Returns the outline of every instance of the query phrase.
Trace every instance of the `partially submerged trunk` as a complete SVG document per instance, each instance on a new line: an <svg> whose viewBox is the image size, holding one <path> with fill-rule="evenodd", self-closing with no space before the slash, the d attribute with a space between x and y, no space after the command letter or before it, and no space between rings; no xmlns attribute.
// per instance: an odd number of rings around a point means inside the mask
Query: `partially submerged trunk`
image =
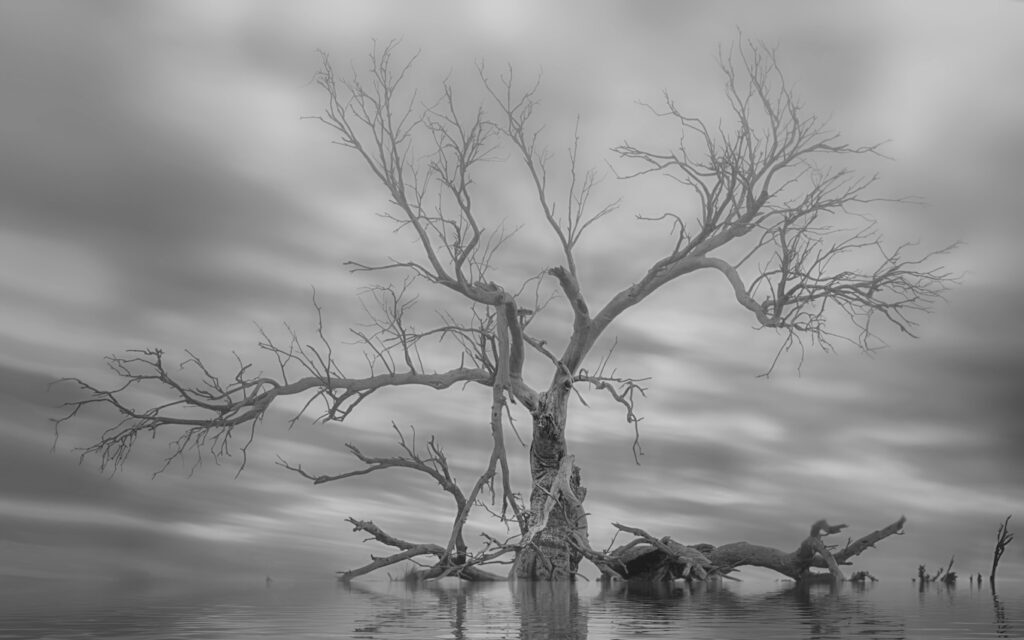
<svg viewBox="0 0 1024 640"><path fill-rule="evenodd" d="M372 561L362 567L338 573L339 580L347 581L394 564L428 556L436 558L434 564L409 572L409 579L426 580L452 576L471 581L503 580L507 578L480 568L489 564L506 561L510 554L515 554L511 569L506 577L532 581L570 581L575 578L581 559L600 556L590 549L586 514L582 504L587 492L580 482L580 472L567 448L565 430L568 396L571 388L566 377L557 381L548 392L539 395L533 410L533 436L530 450L531 486L529 508L523 512L521 534L503 542L486 535L485 548L477 553L468 552L460 545L467 507L476 503L477 490L493 477L492 473L484 474L467 498L452 477L441 449L431 441L430 457L423 457L401 440L405 456L396 458L378 458L366 456L350 445L349 449L372 469L393 466L412 468L429 474L454 496L459 507L452 537L447 546L435 543L413 542L398 538L382 530L372 522L349 518L356 531L367 533L372 539L400 551L387 556L372 556ZM495 403L499 418L504 404ZM509 521L520 521L518 511ZM303 474L315 480L315 476Z"/></svg>
<svg viewBox="0 0 1024 640"><path fill-rule="evenodd" d="M532 484L528 519L529 529L517 553L514 568L514 576L519 579L560 581L574 579L584 549L588 549L587 517L582 505L586 492L580 481L580 469L574 463L574 457L568 453L565 438L565 427L569 385L553 385L551 390L541 395L536 409L533 413L533 438L530 450L531 476Z"/></svg>

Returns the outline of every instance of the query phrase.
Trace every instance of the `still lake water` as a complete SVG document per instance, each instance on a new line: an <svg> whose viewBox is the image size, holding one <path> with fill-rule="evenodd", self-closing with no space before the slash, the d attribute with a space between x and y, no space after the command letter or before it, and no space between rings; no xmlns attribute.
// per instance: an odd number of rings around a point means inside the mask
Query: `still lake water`
<svg viewBox="0 0 1024 640"><path fill-rule="evenodd" d="M744 583L706 584L640 588L583 583L573 587L544 584L433 584L411 588L401 583L380 583L280 585L229 591L164 587L131 589L88 588L60 589L43 584L0 583L0 638L103 639L375 638L388 639L546 639L601 640L643 638L709 639L884 638L939 638L962 640L985 638L1024 638L1024 584L999 585L997 595L985 586L962 584L952 589L933 584L922 590L908 581L870 585L813 585L804 589L785 584L751 586Z"/></svg>

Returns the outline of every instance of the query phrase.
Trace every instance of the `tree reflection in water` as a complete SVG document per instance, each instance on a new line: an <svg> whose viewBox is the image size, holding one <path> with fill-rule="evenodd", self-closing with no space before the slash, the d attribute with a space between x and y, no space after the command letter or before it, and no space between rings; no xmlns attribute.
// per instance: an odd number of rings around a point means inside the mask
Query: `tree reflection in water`
<svg viewBox="0 0 1024 640"><path fill-rule="evenodd" d="M398 636L397 631L415 626L415 621L429 611L441 612L440 597L437 603L431 602L426 606L414 595L421 590L427 590L439 594L441 589L422 589L420 584L412 582L406 583L394 583L400 585L399 589L382 592L371 587L349 582L338 582L338 589L356 595L367 601L368 606L361 607L361 612L353 621L351 632L353 637L369 638L393 634ZM453 620L452 624L461 627L464 623L459 617L459 608L456 604L454 617L450 611L447 618ZM461 600L463 617L465 605L465 596L454 600Z"/></svg>
<svg viewBox="0 0 1024 640"><path fill-rule="evenodd" d="M518 630L521 640L547 640L551 639L586 640L588 631L587 609L580 602L580 597L575 584L520 581L503 585L492 583L414 582L389 584L385 593L374 587L350 583L338 583L340 588L367 600L362 615L352 627L353 637L403 637L402 632L422 633L429 627L446 627L451 638L459 640L475 637L484 629ZM431 617L433 624L428 624L424 617Z"/></svg>
<svg viewBox="0 0 1024 640"><path fill-rule="evenodd" d="M581 605L576 583L540 582L519 581L512 585L514 601L521 621L521 640L546 640L556 638L571 640L585 640L588 636L588 614L587 607Z"/></svg>
<svg viewBox="0 0 1024 640"><path fill-rule="evenodd" d="M854 625L863 633L881 632L902 636L906 625L878 613L871 603L847 591L864 591L864 585L838 585L824 584L793 586L782 590L756 594L742 594L728 584L710 583L643 585L615 585L604 590L599 598L609 610L595 617L612 619L616 632L628 635L655 635L659 637L686 637L686 633L700 634L714 631L729 637L796 637L817 638L842 636L844 630Z"/></svg>
<svg viewBox="0 0 1024 640"><path fill-rule="evenodd" d="M191 585L169 585L151 590L85 589L78 584L55 590L53 586L29 588L0 584L0 638L29 637L75 638L84 636L157 640L169 637L270 638L346 637L356 640L399 640L493 638L606 640L632 638L706 639L881 638L990 639L1019 637L1024 613L1024 589L1011 583L997 594L984 588L954 590L938 584L922 591L908 582L862 587L853 584L797 586L748 584L617 584L613 585L532 583L472 585L447 580L423 584L371 583L341 585L336 593L321 583L299 584L275 583L272 588L204 589Z"/></svg>
<svg viewBox="0 0 1024 640"><path fill-rule="evenodd" d="M995 620L996 632L997 637L1006 638L1011 637L1012 629L1007 617L1004 604L1000 600L997 594L994 583L992 583L992 596Z"/></svg>
<svg viewBox="0 0 1024 640"><path fill-rule="evenodd" d="M785 591L765 597L766 606L783 600L790 604L790 612L785 614L799 619L808 632L807 637L813 639L842 635L852 627L856 626L858 635L869 635L884 634L888 637L903 637L906 629L905 621L896 620L877 611L873 602L869 600L851 596L847 589L855 593L862 593L872 588L871 584L841 583L797 585Z"/></svg>
<svg viewBox="0 0 1024 640"><path fill-rule="evenodd" d="M452 582L386 586L383 594L378 587L347 587L360 596L351 605L359 607L351 637L396 638L444 637L459 640L481 637L507 637L528 640L607 640L611 638L817 638L859 637L906 638L921 632L933 637L963 637L968 629L978 637L1012 637L1016 610L993 592L990 606L978 591L958 593L939 584L918 593L916 585L827 584L779 585L767 592L746 584L692 583L596 585L522 581L517 583L472 585Z"/></svg>

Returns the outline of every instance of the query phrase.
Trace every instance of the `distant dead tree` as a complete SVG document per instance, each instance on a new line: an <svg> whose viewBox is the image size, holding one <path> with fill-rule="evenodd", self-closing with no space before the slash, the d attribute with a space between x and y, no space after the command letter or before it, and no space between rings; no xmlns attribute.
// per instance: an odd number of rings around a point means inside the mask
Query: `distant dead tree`
<svg viewBox="0 0 1024 640"><path fill-rule="evenodd" d="M952 569L956 557L952 555L947 567L940 567L934 575L928 575L926 565L919 565L918 570L918 578L919 586L922 590L929 583L940 581L947 586L954 586L958 576Z"/></svg>
<svg viewBox="0 0 1024 640"><path fill-rule="evenodd" d="M941 569L939 574L943 583L950 586L955 585L958 575L952 569L955 560L955 556L952 556L943 574Z"/></svg>
<svg viewBox="0 0 1024 640"><path fill-rule="evenodd" d="M850 582L860 584L865 584L869 581L873 583L878 581L878 579L867 571L861 570L854 573L850 578Z"/></svg>
<svg viewBox="0 0 1024 640"><path fill-rule="evenodd" d="M801 579L815 566L840 576L839 563L903 528L903 518L833 553L820 537L838 530L821 520L794 553L744 543L687 546L621 524L636 539L618 551L596 552L589 541L582 474L566 441L566 425L573 397L583 404L585 391L603 393L619 404L636 435L647 377L617 373L607 354L592 354L618 318L663 288L681 286L698 273L714 273L756 325L781 335L779 354L811 346L830 351L841 340L870 352L881 344L878 323L914 335L916 313L927 311L956 279L940 262L951 247L919 253L912 244L887 244L867 212L902 202L872 194L877 177L859 173L843 162L854 157L882 157L878 145L850 145L799 100L770 47L747 42L719 55L727 110L710 121L695 117L666 92L645 110L666 127L661 142L647 145L625 141L611 149L620 180L669 179L676 189L665 213L636 217L653 228L649 245L620 247L635 260L635 280L598 305L590 298L579 248L588 232L612 219L618 200L595 204L599 174L582 166L579 128L565 136L566 154L552 154L542 145L538 83L519 84L510 69L496 76L479 66L480 88L470 107L449 79L438 83L434 98L408 88L415 58L399 61L394 43L370 52L368 70L340 77L326 54L315 78L327 102L319 119L342 149L363 164L365 177L378 183L389 208L383 218L410 243L394 243L394 255L376 263L348 262L354 272L395 275L389 284L372 284L361 300L369 320L351 333L366 351L364 361L342 361L324 329L324 311L314 297L318 330L310 341L289 328L284 342L262 329L259 345L276 370L267 374L239 355L234 371L220 375L190 351L180 364L155 347L107 357L107 364L121 382L110 389L72 378L85 393L58 422L58 427L93 405L105 406L119 417L83 454L97 456L102 468L120 469L142 436L167 435L172 447L165 464L209 455L218 460L238 448L243 456L270 407L293 395L306 399L292 426L317 405L316 422L342 422L380 390L419 386L439 391L477 385L490 389L490 408L466 408L491 435L492 448L477 478L464 488L455 479L441 444L431 439L422 447L399 431L397 452L383 457L348 446L361 468L337 473L313 472L284 459L279 464L317 485L399 467L427 476L455 501L451 532L439 543L398 539L369 521L349 519L355 528L396 551L342 575L349 578L414 557L433 557L426 577L496 578L480 566L505 562L520 579L571 580L584 557L612 576L662 578L726 573L742 565L761 565ZM489 214L487 180L517 181L536 207L515 224L538 224L559 249L554 263L539 262L532 273L496 273L497 257L511 250L513 233ZM516 413L526 411L532 422L526 499L513 489L504 437ZM510 527L508 539L487 538L481 550L470 550L463 530L472 508L487 508ZM420 312L417 292L430 287L446 292L450 306ZM499 161L510 165L500 178L481 169ZM544 255L540 246L519 247L520 259Z"/></svg>
<svg viewBox="0 0 1024 640"><path fill-rule="evenodd" d="M1006 548L1014 538L1014 534L1008 530L1008 523L1012 515L1007 517L999 526L997 531L991 572L989 577L990 583L994 585L995 581L997 567Z"/></svg>

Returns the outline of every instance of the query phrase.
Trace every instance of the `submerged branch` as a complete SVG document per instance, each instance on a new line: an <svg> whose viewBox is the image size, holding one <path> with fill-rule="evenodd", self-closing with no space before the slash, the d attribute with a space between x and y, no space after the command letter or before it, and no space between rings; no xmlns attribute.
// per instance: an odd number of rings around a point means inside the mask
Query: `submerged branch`
<svg viewBox="0 0 1024 640"><path fill-rule="evenodd" d="M338 573L338 581L347 581L389 565L423 555L434 555L437 559L437 563L419 575L423 579L434 579L449 576L458 577L471 581L500 581L506 579L481 569L478 565L496 560L495 554L467 558L461 562L453 562L445 548L439 545L426 543L413 543L397 538L386 533L371 521L363 521L348 517L347 521L354 525L354 531L362 531L369 534L370 538L382 544L400 549L401 552L384 557L373 557L370 563L359 568Z"/></svg>
<svg viewBox="0 0 1024 640"><path fill-rule="evenodd" d="M848 545L841 551L834 553L822 540L822 536L837 533L847 525L830 525L822 519L812 526L810 534L794 552L786 552L775 548L743 542L731 543L716 547L708 544L682 545L667 537L657 538L643 530L614 523L617 529L636 536L635 540L611 552L609 558L623 567L622 576L629 579L659 580L716 574L725 575L742 566L756 566L773 570L795 580L802 580L819 574L812 573L811 568L827 568L833 579L843 580L839 564L862 552L888 536L902 533L905 516L884 528L869 534Z"/></svg>

